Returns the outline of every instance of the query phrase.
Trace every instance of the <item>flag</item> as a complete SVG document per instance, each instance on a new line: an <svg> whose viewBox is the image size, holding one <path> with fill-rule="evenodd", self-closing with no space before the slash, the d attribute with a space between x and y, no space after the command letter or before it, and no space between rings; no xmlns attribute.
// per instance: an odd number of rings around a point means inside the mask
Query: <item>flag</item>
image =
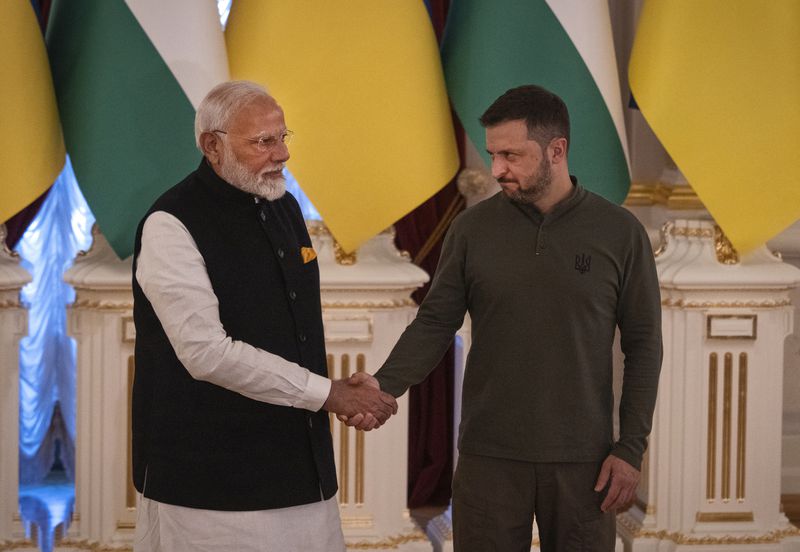
<svg viewBox="0 0 800 552"><path fill-rule="evenodd" d="M132 254L136 226L156 197L183 178L197 166L201 156L195 145L193 130L195 107L214 85L227 79L227 66L221 27L215 1L179 0L83 0L79 2L55 0L52 5L46 37L66 145L81 189L104 235L121 259Z"/></svg>
<svg viewBox="0 0 800 552"><path fill-rule="evenodd" d="M344 250L351 251L425 201L452 179L458 167L458 157L436 39L423 1L379 2L372 0L327 1L237 0L233 5L225 34L232 77L258 81L270 91L284 110L288 127L295 131L288 166Z"/></svg>
<svg viewBox="0 0 800 552"><path fill-rule="evenodd" d="M65 153L48 60L41 31L30 0L4 0L0 8L6 27L0 35L0 50L4 54L0 58L0 118L2 125L0 137L0 223L4 222L31 203L51 186L64 165Z"/></svg>
<svg viewBox="0 0 800 552"><path fill-rule="evenodd" d="M571 123L571 142L569 146L569 169L585 187L617 203L625 200L630 184L621 98L607 0L495 0L491 2L480 0L455 0L451 6L442 49L442 56L448 92L468 136L488 164L490 159L484 150L485 139L479 118L492 103L507 90L525 84L537 84L560 96L568 107Z"/></svg>
<svg viewBox="0 0 800 552"><path fill-rule="evenodd" d="M740 252L749 251L776 235L800 217L800 27L800 3L795 0L777 0L769 2L702 0L646 0L640 17L629 70L630 84L642 114L712 216Z"/></svg>

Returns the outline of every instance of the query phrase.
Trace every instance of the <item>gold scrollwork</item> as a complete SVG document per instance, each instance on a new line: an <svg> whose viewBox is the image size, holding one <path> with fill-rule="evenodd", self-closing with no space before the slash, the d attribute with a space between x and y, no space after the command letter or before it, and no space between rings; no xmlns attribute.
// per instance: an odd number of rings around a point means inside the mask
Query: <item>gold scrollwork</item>
<svg viewBox="0 0 800 552"><path fill-rule="evenodd" d="M660 238L659 247L655 251L653 256L657 257L661 256L666 250L668 246L669 238L672 234L673 229L675 225L673 221L670 220L665 222L660 229Z"/></svg>
<svg viewBox="0 0 800 552"><path fill-rule="evenodd" d="M718 262L722 264L729 265L737 264L741 261L738 253L730 241L719 226L715 224L714 229L714 237L716 254Z"/></svg>
<svg viewBox="0 0 800 552"><path fill-rule="evenodd" d="M777 543L788 537L800 536L800 529L791 525L788 529L776 530L761 534L751 535L697 536L686 535L678 532L643 530L637 522L627 516L623 515L617 517L617 523L626 528L632 538L647 539L669 540L679 545L719 545L770 544Z"/></svg>
<svg viewBox="0 0 800 552"><path fill-rule="evenodd" d="M697 238L714 238L714 230L710 228L693 228L672 226L671 235L678 237Z"/></svg>
<svg viewBox="0 0 800 552"><path fill-rule="evenodd" d="M399 549L399 545L415 542L428 542L427 538L421 531L413 531L415 532L388 537L378 541L369 541L347 542L345 547L349 550L363 550L386 549L384 550Z"/></svg>
<svg viewBox="0 0 800 552"><path fill-rule="evenodd" d="M356 264L357 260L357 255L356 251L350 252L346 252L341 246L338 241L334 240L334 254L336 261L338 264L347 266Z"/></svg>

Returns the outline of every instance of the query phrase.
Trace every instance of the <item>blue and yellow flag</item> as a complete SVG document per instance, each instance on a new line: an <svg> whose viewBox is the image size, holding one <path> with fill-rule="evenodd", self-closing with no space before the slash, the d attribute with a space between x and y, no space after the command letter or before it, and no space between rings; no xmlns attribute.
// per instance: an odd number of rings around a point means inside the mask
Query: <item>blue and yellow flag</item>
<svg viewBox="0 0 800 552"><path fill-rule="evenodd" d="M43 37L30 0L4 0L0 5L0 11L5 27L0 34L0 76L0 118L2 125L0 136L0 223L6 221L31 203L53 184L65 162L65 151L48 60Z"/></svg>
<svg viewBox="0 0 800 552"><path fill-rule="evenodd" d="M237 0L233 5L225 34L232 78L253 80L265 86L284 108L287 124L297 134L292 142L289 168L322 216L335 238L349 252L421 204L451 180L458 167L458 156L436 38L423 1L383 2L368 0L327 1Z"/></svg>
<svg viewBox="0 0 800 552"><path fill-rule="evenodd" d="M630 85L643 115L694 190L737 249L744 253L760 245L800 218L800 3L793 0L757 2L750 0L647 0L642 10L629 69Z"/></svg>

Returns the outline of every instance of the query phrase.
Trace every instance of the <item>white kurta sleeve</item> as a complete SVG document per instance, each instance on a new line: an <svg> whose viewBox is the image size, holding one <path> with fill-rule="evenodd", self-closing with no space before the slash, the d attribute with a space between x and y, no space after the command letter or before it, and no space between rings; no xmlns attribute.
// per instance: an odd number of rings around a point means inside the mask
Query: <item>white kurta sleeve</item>
<svg viewBox="0 0 800 552"><path fill-rule="evenodd" d="M175 216L159 211L148 216L143 227L140 252L137 262L136 279L153 308L178 358L193 378L212 383L258 401L316 411L322 407L330 391L331 381L281 357L232 338L227 335L220 320L218 300L212 289L203 258L194 240L185 227Z"/></svg>

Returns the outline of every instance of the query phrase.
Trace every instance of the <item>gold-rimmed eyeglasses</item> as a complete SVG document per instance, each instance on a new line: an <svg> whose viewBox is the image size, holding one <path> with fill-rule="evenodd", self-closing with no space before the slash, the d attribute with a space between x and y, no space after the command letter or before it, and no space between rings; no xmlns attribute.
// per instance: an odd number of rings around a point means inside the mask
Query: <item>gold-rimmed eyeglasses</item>
<svg viewBox="0 0 800 552"><path fill-rule="evenodd" d="M289 144L295 132L288 129L277 135L268 136L264 136L253 138L229 133L228 131L218 130L212 130L211 132L223 134L239 138L254 144L260 152L267 152L279 144Z"/></svg>

